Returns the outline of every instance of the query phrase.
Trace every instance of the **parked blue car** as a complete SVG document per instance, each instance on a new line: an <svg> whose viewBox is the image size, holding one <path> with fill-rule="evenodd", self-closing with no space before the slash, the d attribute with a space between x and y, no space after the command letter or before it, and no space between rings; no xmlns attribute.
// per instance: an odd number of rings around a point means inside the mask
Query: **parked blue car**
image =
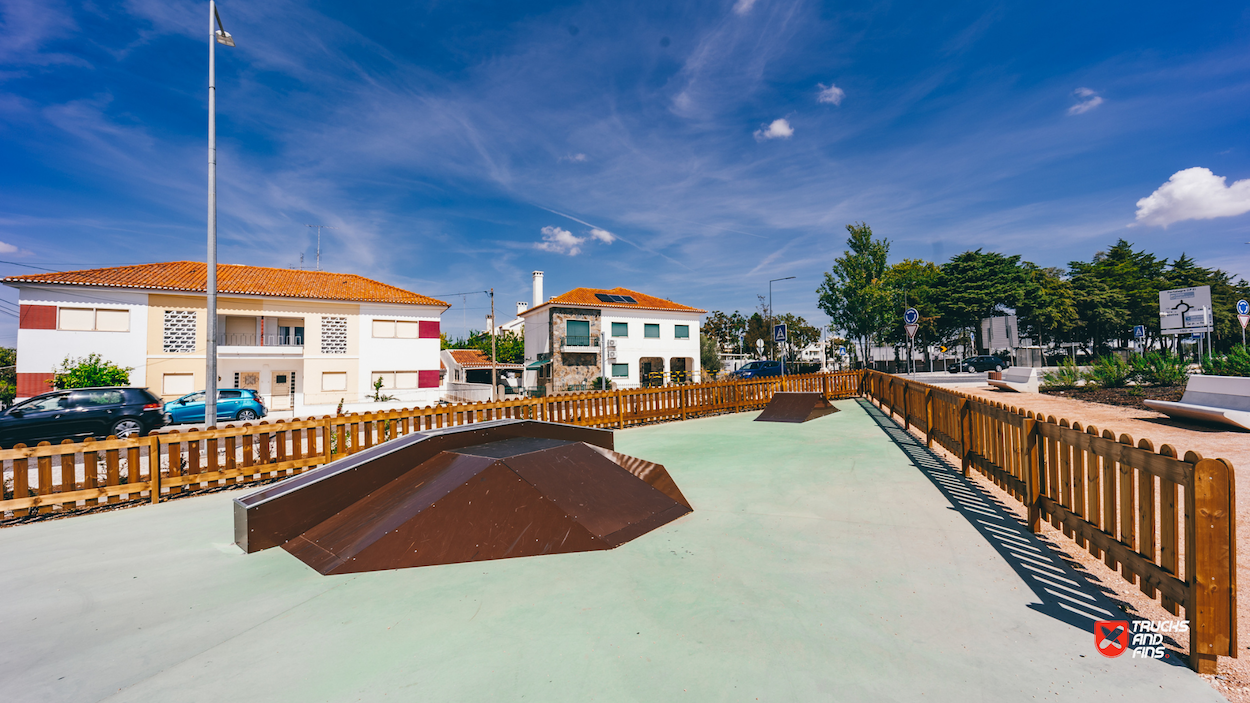
<svg viewBox="0 0 1250 703"><path fill-rule="evenodd" d="M765 378L763 377L780 376L782 373L782 361L775 361L764 360L749 362L731 374L731 376L742 379Z"/></svg>
<svg viewBox="0 0 1250 703"><path fill-rule="evenodd" d="M249 389L223 389L218 391L217 410L218 421L248 421L266 417L267 409L256 391ZM164 410L170 424L203 423L205 418L205 391L200 391L186 395L176 400L165 403Z"/></svg>

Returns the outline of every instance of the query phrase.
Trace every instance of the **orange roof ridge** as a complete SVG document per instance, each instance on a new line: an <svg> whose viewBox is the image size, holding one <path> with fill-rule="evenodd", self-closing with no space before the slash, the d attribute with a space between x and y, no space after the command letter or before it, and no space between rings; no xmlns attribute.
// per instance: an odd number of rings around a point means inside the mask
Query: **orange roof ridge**
<svg viewBox="0 0 1250 703"><path fill-rule="evenodd" d="M218 264L218 289L219 294L259 295L271 297L409 304L451 307L448 303L355 274L228 264ZM201 293L206 291L206 266L203 262L175 261L104 268L4 277L0 283L44 283L64 285L98 286Z"/></svg>
<svg viewBox="0 0 1250 703"><path fill-rule="evenodd" d="M607 289L578 287L525 311L522 315L528 314L547 305L564 305L630 309L665 310L679 312L706 313L706 310L684 305L622 287ZM599 300L595 295L599 294L630 295L638 302L636 304L622 303L610 303Z"/></svg>

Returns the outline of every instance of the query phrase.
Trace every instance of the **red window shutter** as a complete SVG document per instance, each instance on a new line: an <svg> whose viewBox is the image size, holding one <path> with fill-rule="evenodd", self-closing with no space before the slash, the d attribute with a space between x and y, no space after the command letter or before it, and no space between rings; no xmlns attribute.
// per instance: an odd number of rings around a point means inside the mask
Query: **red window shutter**
<svg viewBox="0 0 1250 703"><path fill-rule="evenodd" d="M437 321L419 321L419 338L439 338L440 334L440 323Z"/></svg>
<svg viewBox="0 0 1250 703"><path fill-rule="evenodd" d="M52 373L17 373L17 382L16 397L21 398L32 397L53 390L50 383L56 376Z"/></svg>
<svg viewBox="0 0 1250 703"><path fill-rule="evenodd" d="M440 372L437 370L422 370L418 372L418 388L435 388L439 387L439 380Z"/></svg>
<svg viewBox="0 0 1250 703"><path fill-rule="evenodd" d="M19 329L56 329L57 310L56 306L21 304L20 309Z"/></svg>

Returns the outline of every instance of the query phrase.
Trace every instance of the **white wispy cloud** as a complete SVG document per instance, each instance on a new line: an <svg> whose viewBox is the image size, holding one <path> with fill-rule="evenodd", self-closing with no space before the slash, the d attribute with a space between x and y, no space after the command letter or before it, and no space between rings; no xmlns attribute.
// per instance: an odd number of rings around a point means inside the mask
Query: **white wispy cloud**
<svg viewBox="0 0 1250 703"><path fill-rule="evenodd" d="M818 83L819 92L817 96L817 102L825 104L832 104L836 106L840 105L845 96L845 92L834 84L826 86L822 83Z"/></svg>
<svg viewBox="0 0 1250 703"><path fill-rule="evenodd" d="M1194 167L1177 172L1151 195L1137 201L1136 221L1143 224L1164 226L1184 220L1237 216L1250 211L1250 179L1245 179L1226 186L1226 178L1214 174L1211 170L1201 167Z"/></svg>
<svg viewBox="0 0 1250 703"><path fill-rule="evenodd" d="M561 162L583 163L589 160L585 153L577 153L559 157L558 161Z"/></svg>
<svg viewBox="0 0 1250 703"><path fill-rule="evenodd" d="M10 254L15 253L19 251L19 247L12 244L6 242L0 241L0 254Z"/></svg>
<svg viewBox="0 0 1250 703"><path fill-rule="evenodd" d="M585 240L562 228L553 226L546 226L541 229L543 241L534 245L537 249L576 257L581 251L581 245Z"/></svg>
<svg viewBox="0 0 1250 703"><path fill-rule="evenodd" d="M1074 90L1074 95L1078 97L1079 102L1068 109L1068 115L1074 115L1081 114L1089 111L1097 107L1103 103L1103 98L1091 89L1084 87Z"/></svg>
<svg viewBox="0 0 1250 703"><path fill-rule="evenodd" d="M616 240L616 236L612 233L606 230L599 228L592 228L589 233L590 236L598 241L608 244L610 244Z"/></svg>
<svg viewBox="0 0 1250 703"><path fill-rule="evenodd" d="M754 135L757 141L762 141L780 138L788 139L793 135L794 129L785 118L780 118L775 120L767 126L755 131Z"/></svg>
<svg viewBox="0 0 1250 703"><path fill-rule="evenodd" d="M756 1L757 0L737 0L733 8L733 13L740 15L745 15L751 10Z"/></svg>

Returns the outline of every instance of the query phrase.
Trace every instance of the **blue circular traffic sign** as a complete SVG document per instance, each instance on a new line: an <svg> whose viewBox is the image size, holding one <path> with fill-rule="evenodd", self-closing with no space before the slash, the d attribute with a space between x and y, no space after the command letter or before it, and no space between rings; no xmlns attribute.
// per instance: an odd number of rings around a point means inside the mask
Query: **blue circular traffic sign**
<svg viewBox="0 0 1250 703"><path fill-rule="evenodd" d="M1236 308L1239 315L1250 315L1250 302L1244 299L1237 301Z"/></svg>
<svg viewBox="0 0 1250 703"><path fill-rule="evenodd" d="M906 324L916 324L919 318L919 312L914 308L908 308L904 314L904 320Z"/></svg>

